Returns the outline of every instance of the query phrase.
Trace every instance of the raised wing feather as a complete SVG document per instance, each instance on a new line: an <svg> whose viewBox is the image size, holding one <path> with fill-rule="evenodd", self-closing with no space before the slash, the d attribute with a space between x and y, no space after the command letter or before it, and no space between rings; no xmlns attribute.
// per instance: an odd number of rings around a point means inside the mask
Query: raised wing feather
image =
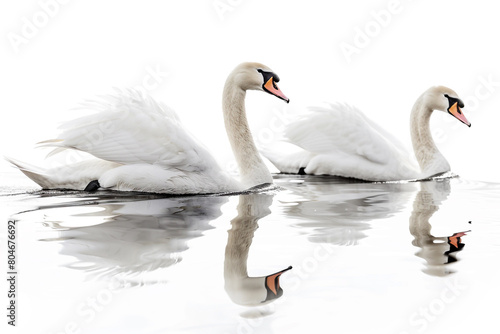
<svg viewBox="0 0 500 334"><path fill-rule="evenodd" d="M312 108L310 113L289 125L285 132L285 137L292 143L297 145L307 151L318 154L334 154L338 152L344 153L349 156L356 155L375 163L384 164L394 158L394 151L404 155L404 146L395 138L369 119L361 112L354 107L342 104L331 104L329 108L321 107Z"/></svg>
<svg viewBox="0 0 500 334"><path fill-rule="evenodd" d="M102 159L122 164L139 164L143 163L161 166L166 169L176 169L195 172L204 170L217 164L208 151L183 128L176 113L165 105L156 102L151 98L135 90L119 91L113 95L106 96L97 101L89 101L84 105L85 109L89 109L96 112L63 124L60 128L62 132L57 139L42 143L43 145L77 149L91 154Z"/></svg>

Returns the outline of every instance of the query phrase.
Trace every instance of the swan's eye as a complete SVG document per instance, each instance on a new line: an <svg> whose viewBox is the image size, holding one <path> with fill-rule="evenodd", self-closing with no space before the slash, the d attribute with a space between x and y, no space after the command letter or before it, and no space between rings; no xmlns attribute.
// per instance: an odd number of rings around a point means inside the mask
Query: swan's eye
<svg viewBox="0 0 500 334"><path fill-rule="evenodd" d="M460 99L452 97L451 98L448 94L444 94L444 96L449 100L450 108L453 104L457 103L457 104L460 108L464 108L464 102Z"/></svg>
<svg viewBox="0 0 500 334"><path fill-rule="evenodd" d="M276 83L280 81L278 75L273 72L263 71L265 70L259 69L257 71L263 75L264 83L265 85L271 79L272 79L271 82L274 88L277 89L278 89Z"/></svg>
<svg viewBox="0 0 500 334"><path fill-rule="evenodd" d="M258 72L262 74L263 78L263 80L262 89L267 92L278 97L278 98L282 99L288 103L289 99L283 94L276 84L280 80L278 76L274 73L269 71L265 71L261 69L257 69Z"/></svg>
<svg viewBox="0 0 500 334"><path fill-rule="evenodd" d="M279 82L280 80L278 76L278 75L273 72L265 71L261 69L258 69L257 71L262 74L265 82L267 82L272 77L274 82Z"/></svg>
<svg viewBox="0 0 500 334"><path fill-rule="evenodd" d="M265 71L261 69L258 69L258 72L262 74L264 81L265 84L267 82L275 75L271 72Z"/></svg>

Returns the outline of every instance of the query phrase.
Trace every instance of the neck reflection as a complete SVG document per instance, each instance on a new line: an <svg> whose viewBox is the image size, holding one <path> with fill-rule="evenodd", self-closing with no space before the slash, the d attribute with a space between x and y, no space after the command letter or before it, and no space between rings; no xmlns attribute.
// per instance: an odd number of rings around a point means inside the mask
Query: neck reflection
<svg viewBox="0 0 500 334"><path fill-rule="evenodd" d="M450 181L449 179L430 181L420 183L421 188L416 197L413 204L413 210L409 220L410 224L410 232L414 237L412 244L420 248L416 254L416 256L420 257L426 261L426 266L423 270L424 273L433 276L445 276L453 273L448 264L458 261L456 254L463 249L465 245L462 238L470 231L462 231L453 233L452 235L439 237L435 236L431 233L432 227L430 223L430 219L439 209L442 204L447 198L451 192Z"/></svg>
<svg viewBox="0 0 500 334"><path fill-rule="evenodd" d="M237 304L247 306L257 306L266 304L276 300L284 294L280 284L280 275L291 269L291 266L285 269L266 276L252 277L248 276L247 263L249 251L254 235L258 227L258 221L271 213L269 207L271 206L274 194L252 194L250 195L239 195L238 214L231 222L232 227L228 232L228 239L225 251L224 270L225 290L232 301Z"/></svg>

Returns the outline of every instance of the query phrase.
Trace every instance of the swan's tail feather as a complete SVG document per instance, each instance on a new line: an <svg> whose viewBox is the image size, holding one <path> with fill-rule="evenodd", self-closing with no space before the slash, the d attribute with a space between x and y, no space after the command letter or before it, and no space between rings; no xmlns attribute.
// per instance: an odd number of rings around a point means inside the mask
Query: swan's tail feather
<svg viewBox="0 0 500 334"><path fill-rule="evenodd" d="M10 163L15 166L29 178L39 185L43 188L49 188L49 186L52 182L50 180L50 175L48 175L47 171L43 169L33 165L8 157L3 157Z"/></svg>
<svg viewBox="0 0 500 334"><path fill-rule="evenodd" d="M15 166L28 177L44 189L68 189L83 190L92 180L96 180L105 172L120 165L115 163L94 158L77 162L72 164L58 166L54 162L54 167L48 168L41 168L6 156L5 159Z"/></svg>
<svg viewBox="0 0 500 334"><path fill-rule="evenodd" d="M287 173L294 174L299 173L300 169L307 166L308 163L311 158L311 154L297 147L292 144L284 142L280 142L273 145L260 150L261 154L265 157L282 173ZM290 152L287 154L283 154L280 152Z"/></svg>
<svg viewBox="0 0 500 334"><path fill-rule="evenodd" d="M53 155L69 147L64 146L63 141L62 139L50 139L52 140L48 140L42 141L37 143L37 147L42 148L56 148L55 151L50 152L48 155L49 156Z"/></svg>
<svg viewBox="0 0 500 334"><path fill-rule="evenodd" d="M63 141L62 139L49 139L51 140L46 140L38 142L37 145L50 146L55 144L53 143L59 143Z"/></svg>
<svg viewBox="0 0 500 334"><path fill-rule="evenodd" d="M69 148L63 147L60 147L56 148L49 152L46 157L47 158L51 157L55 155L68 149Z"/></svg>

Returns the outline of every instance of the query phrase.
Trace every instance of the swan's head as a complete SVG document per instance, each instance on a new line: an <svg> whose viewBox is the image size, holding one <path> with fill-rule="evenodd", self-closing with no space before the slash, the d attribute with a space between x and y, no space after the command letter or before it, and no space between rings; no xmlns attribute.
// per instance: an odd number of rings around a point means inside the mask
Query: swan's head
<svg viewBox="0 0 500 334"><path fill-rule="evenodd" d="M235 82L234 83L244 90L261 90L273 95L289 103L289 99L284 94L278 87L277 84L280 80L277 74L272 71L271 69L264 65L259 63L242 63L233 70L232 76Z"/></svg>
<svg viewBox="0 0 500 334"><path fill-rule="evenodd" d="M284 292L280 284L280 279L281 275L292 268L290 265L289 267L279 272L266 276L253 277L232 276L225 273L225 289L228 295L234 303L247 306L255 306L264 305L275 301L282 296Z"/></svg>
<svg viewBox="0 0 500 334"><path fill-rule="evenodd" d="M440 111L447 112L451 115L456 118L463 123L470 127L471 123L467 119L463 113L461 108L464 108L464 104L462 100L458 97L458 94L451 89L443 86L437 86L429 89L425 94L425 102L431 109Z"/></svg>

